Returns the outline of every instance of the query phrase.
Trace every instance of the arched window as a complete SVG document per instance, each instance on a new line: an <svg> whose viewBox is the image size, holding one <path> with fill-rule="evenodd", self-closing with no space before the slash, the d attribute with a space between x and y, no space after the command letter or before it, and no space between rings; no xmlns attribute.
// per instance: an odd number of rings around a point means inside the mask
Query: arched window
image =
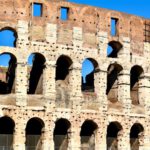
<svg viewBox="0 0 150 150"><path fill-rule="evenodd" d="M130 134L130 144L131 150L139 150L139 144L140 146L139 139L141 138L144 131L144 129L142 125L138 123L136 123L131 127Z"/></svg>
<svg viewBox="0 0 150 150"><path fill-rule="evenodd" d="M30 150L31 149L40 149L42 146L42 133L44 130L44 122L39 118L38 118L34 117L36 118L32 118L27 122L26 129L26 148Z"/></svg>
<svg viewBox="0 0 150 150"><path fill-rule="evenodd" d="M17 60L15 56L13 54L9 53L3 53L1 54L0 55L0 94L4 94L15 93L15 76L17 64Z"/></svg>
<svg viewBox="0 0 150 150"><path fill-rule="evenodd" d="M118 88L118 79L119 73L123 70L122 66L121 66L117 64L113 64L109 65L107 72L108 72L107 75L107 86L106 93L109 101L113 102L117 102L118 100L118 91L119 93Z"/></svg>
<svg viewBox="0 0 150 150"><path fill-rule="evenodd" d="M45 67L45 61L46 61L44 56L42 54L38 53L34 53L30 55L28 59L28 85L29 83L28 90L28 94L42 94L43 92L43 71Z"/></svg>
<svg viewBox="0 0 150 150"><path fill-rule="evenodd" d="M0 30L0 46L3 46L16 47L17 35L16 31L13 29L9 27L7 27Z"/></svg>
<svg viewBox="0 0 150 150"><path fill-rule="evenodd" d="M61 150L60 149L66 150L68 149L69 139L69 131L71 126L70 122L66 119L60 118L62 119L57 120L55 124L54 135L54 141L55 149Z"/></svg>
<svg viewBox="0 0 150 150"><path fill-rule="evenodd" d="M6 116L5 117L1 117L0 120L0 146L3 150L3 148L6 149L12 149L13 141L13 136L15 124L13 120L10 118Z"/></svg>
<svg viewBox="0 0 150 150"><path fill-rule="evenodd" d="M58 108L61 104L61 107L68 107L69 103L69 97L68 99L69 91L68 93L69 89L69 85L70 69L73 62L72 61L68 56L62 55L58 58L58 59L56 63L56 79L55 77L56 83L56 103L58 106Z"/></svg>
<svg viewBox="0 0 150 150"><path fill-rule="evenodd" d="M123 47L121 43L117 41L112 41L108 43L107 52L107 57L116 58L118 57L118 54L122 48Z"/></svg>
<svg viewBox="0 0 150 150"><path fill-rule="evenodd" d="M98 71L99 67L98 69L98 64L95 60L91 58L88 58L84 60L82 64L82 91L85 92L94 92L94 87L95 89L94 82L94 74Z"/></svg>
<svg viewBox="0 0 150 150"><path fill-rule="evenodd" d="M132 67L130 73L130 93L132 101L132 104L136 105L140 104L139 97L139 92L140 82L143 74L143 70L142 67L141 67L137 65L136 65Z"/></svg>
<svg viewBox="0 0 150 150"><path fill-rule="evenodd" d="M110 149L119 150L118 147L118 139L117 141L118 133L121 129L122 131L122 125L121 127L120 123L116 122L112 122L108 125L107 130L107 149Z"/></svg>
<svg viewBox="0 0 150 150"><path fill-rule="evenodd" d="M81 127L80 135L81 139L81 149L86 149L95 150L95 141L96 131L98 127L98 125L94 122L91 120L88 120L84 121L84 122Z"/></svg>
<svg viewBox="0 0 150 150"><path fill-rule="evenodd" d="M72 64L72 60L67 56L63 55L61 55L58 59L56 63L56 81L59 80L67 80L68 79L69 71L70 68Z"/></svg>

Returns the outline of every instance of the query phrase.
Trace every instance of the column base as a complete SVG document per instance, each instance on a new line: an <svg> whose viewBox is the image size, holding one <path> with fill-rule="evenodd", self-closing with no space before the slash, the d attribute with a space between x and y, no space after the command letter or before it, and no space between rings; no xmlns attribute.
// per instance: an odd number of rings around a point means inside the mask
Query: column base
<svg viewBox="0 0 150 150"><path fill-rule="evenodd" d="M18 144L20 145L15 145L13 146L13 150L25 150L26 148L25 149L25 144Z"/></svg>

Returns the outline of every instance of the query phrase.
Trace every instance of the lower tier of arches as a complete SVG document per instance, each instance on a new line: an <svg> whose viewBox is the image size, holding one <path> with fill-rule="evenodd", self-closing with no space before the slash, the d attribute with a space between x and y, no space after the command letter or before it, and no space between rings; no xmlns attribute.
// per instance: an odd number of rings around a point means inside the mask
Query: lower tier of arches
<svg viewBox="0 0 150 150"><path fill-rule="evenodd" d="M82 111L74 110L58 109L54 109L50 112L39 108L29 109L22 107L12 108L2 108L0 112L0 149L9 150L11 149L16 150L126 150L148 150L150 147L150 128L149 126L150 122L149 117L143 116L133 116L114 114L109 114L96 111Z"/></svg>

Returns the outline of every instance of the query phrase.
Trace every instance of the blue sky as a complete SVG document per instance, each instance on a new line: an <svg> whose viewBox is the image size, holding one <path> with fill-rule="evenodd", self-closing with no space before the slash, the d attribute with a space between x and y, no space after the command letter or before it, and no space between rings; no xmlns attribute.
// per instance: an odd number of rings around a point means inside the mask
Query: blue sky
<svg viewBox="0 0 150 150"><path fill-rule="evenodd" d="M130 14L132 14L140 16L146 18L150 18L150 0L68 0L71 2L82 4L83 4L99 7L115 10L123 12Z"/></svg>

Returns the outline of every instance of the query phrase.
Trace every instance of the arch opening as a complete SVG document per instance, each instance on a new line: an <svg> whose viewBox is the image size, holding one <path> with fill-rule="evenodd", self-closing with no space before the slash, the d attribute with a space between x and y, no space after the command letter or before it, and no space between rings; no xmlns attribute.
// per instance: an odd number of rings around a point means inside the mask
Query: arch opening
<svg viewBox="0 0 150 150"><path fill-rule="evenodd" d="M34 53L30 55L28 59L28 89L27 93L30 94L43 94L43 74L45 66L46 59L45 58L42 54L38 53Z"/></svg>
<svg viewBox="0 0 150 150"><path fill-rule="evenodd" d="M17 37L17 32L13 29L9 27L6 27L0 30L0 46L3 46L16 47L16 43L17 39L18 35Z"/></svg>
<svg viewBox="0 0 150 150"><path fill-rule="evenodd" d="M3 147L7 149L11 149L13 145L13 136L15 124L13 120L10 118L6 116L5 117L1 117L0 120L0 147Z"/></svg>
<svg viewBox="0 0 150 150"><path fill-rule="evenodd" d="M69 71L70 68L72 64L72 60L68 57L64 55L61 55L58 59L56 63L56 81L59 80L64 80L68 79Z"/></svg>
<svg viewBox="0 0 150 150"><path fill-rule="evenodd" d="M17 64L17 60L15 56L13 54L9 53L3 53L1 54L0 55L0 94L4 94L15 93L15 77Z"/></svg>
<svg viewBox="0 0 150 150"><path fill-rule="evenodd" d="M55 77L56 83L56 92L57 92L56 96L57 106L60 107L68 107L70 103L69 100L69 93L68 91L70 90L69 87L70 69L73 62L72 61L68 56L62 55L58 58L58 59L56 63L56 79Z"/></svg>
<svg viewBox="0 0 150 150"><path fill-rule="evenodd" d="M142 68L143 67L141 67L137 65L135 67L134 65L131 69L130 74L130 92L132 103L132 104L136 105L140 104L139 97L139 89L141 82L140 84L142 77L142 76L144 72Z"/></svg>
<svg viewBox="0 0 150 150"><path fill-rule="evenodd" d="M107 130L107 141L106 139L107 143L107 149L113 149L118 150L118 139L117 141L118 136L118 132L122 130L122 125L121 127L120 123L116 122L112 122L108 125Z"/></svg>
<svg viewBox="0 0 150 150"><path fill-rule="evenodd" d="M98 125L94 122L91 120L87 120L82 124L80 133L81 141L81 148L82 150L86 149L95 150L95 141L96 131L98 127Z"/></svg>
<svg viewBox="0 0 150 150"><path fill-rule="evenodd" d="M29 150L36 149L40 149L42 146L42 135L44 131L44 122L39 118L32 118L27 122L26 129L26 148Z"/></svg>
<svg viewBox="0 0 150 150"><path fill-rule="evenodd" d="M107 57L116 58L117 58L119 53L122 48L123 47L121 43L117 41L112 41L108 43L107 52Z"/></svg>
<svg viewBox="0 0 150 150"><path fill-rule="evenodd" d="M136 123L131 127L130 134L130 144L131 150L139 150L140 142L139 141L142 136L142 135L144 131L144 129L142 125L138 123Z"/></svg>
<svg viewBox="0 0 150 150"><path fill-rule="evenodd" d="M98 64L95 60L91 58L88 58L84 60L82 64L82 84L81 88L83 92L94 92L95 88L94 83L94 74L99 71Z"/></svg>
<svg viewBox="0 0 150 150"><path fill-rule="evenodd" d="M122 66L121 66L117 64L113 64L109 65L107 72L107 85L106 94L109 101L113 103L118 101L118 82L119 78L118 80L119 75L123 69Z"/></svg>
<svg viewBox="0 0 150 150"><path fill-rule="evenodd" d="M69 138L70 135L69 134L71 126L70 122L66 119L60 118L62 119L57 120L55 124L54 135L54 141L55 149L59 150L64 149L62 150L67 150L68 148L69 140L70 136Z"/></svg>

